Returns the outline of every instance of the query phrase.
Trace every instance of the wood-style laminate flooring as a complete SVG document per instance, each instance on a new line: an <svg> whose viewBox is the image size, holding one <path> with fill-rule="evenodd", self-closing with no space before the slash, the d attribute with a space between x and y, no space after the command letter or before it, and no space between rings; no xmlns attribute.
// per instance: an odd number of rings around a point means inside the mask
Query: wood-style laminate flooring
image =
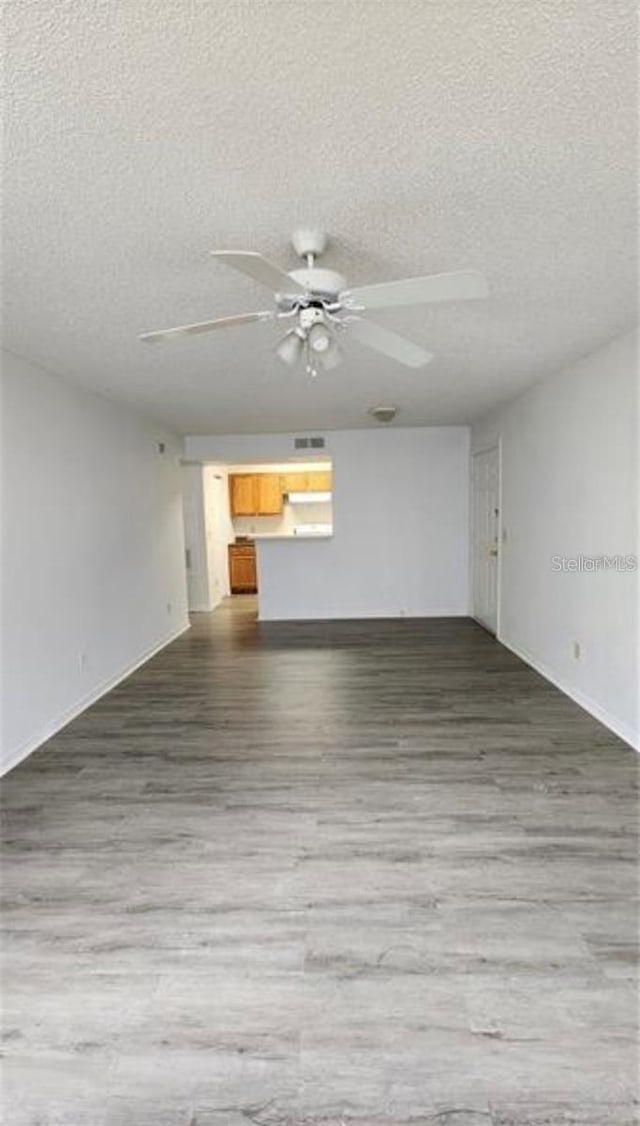
<svg viewBox="0 0 640 1126"><path fill-rule="evenodd" d="M637 929L636 754L468 619L257 624L252 599L230 600L212 615L195 615L191 629L12 772L4 782L4 1122L9 1126L626 1126L637 1122L636 992L633 976Z"/></svg>

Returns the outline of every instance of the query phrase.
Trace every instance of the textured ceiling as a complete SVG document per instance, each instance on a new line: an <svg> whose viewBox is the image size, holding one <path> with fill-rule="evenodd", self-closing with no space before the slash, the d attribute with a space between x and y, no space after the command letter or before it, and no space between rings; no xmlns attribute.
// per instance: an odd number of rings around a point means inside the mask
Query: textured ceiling
<svg viewBox="0 0 640 1126"><path fill-rule="evenodd" d="M5 4L7 93L4 190L5 345L87 387L103 392L185 433L242 432L370 425L365 408L380 401L399 404L398 425L461 423L631 326L636 316L636 12L633 0L333 0L322 4L280 0L17 0ZM287 270L296 266L288 236L300 223L324 226L334 239L324 263L340 270L352 284L469 267L485 271L493 292L488 302L372 313L437 354L435 362L419 372L401 368L351 341L346 363L314 380L283 368L271 355L278 329L269 323L149 347L136 340L140 331L270 307L268 292L207 257L212 247L258 249Z"/></svg>

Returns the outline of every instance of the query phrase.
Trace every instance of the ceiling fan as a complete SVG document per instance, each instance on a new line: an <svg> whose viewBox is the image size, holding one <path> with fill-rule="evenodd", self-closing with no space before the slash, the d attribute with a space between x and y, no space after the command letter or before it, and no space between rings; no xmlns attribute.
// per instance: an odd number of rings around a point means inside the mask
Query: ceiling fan
<svg viewBox="0 0 640 1126"><path fill-rule="evenodd" d="M416 368L426 365L434 356L411 340L360 316L364 312L376 309L485 298L490 291L482 273L473 270L439 274L351 288L339 273L318 266L315 261L326 249L327 237L323 231L304 229L295 232L292 241L297 254L306 265L287 274L258 253L245 251L211 251L212 256L269 288L275 296L275 309L226 317L144 334L139 339L150 343L181 336L208 332L255 322L277 320L292 325L276 346L276 354L285 364L294 365L304 356L308 373L315 376L319 369L327 370L336 366L343 357L338 338L348 336L406 366Z"/></svg>

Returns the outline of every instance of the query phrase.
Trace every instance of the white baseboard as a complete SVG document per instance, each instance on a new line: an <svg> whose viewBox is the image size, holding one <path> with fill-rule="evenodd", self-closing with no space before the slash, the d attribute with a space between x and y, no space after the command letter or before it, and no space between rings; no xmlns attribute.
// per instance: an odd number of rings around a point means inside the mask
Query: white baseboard
<svg viewBox="0 0 640 1126"><path fill-rule="evenodd" d="M189 629L190 625L188 621L184 625L145 652L141 657L106 681L95 687L84 697L51 721L34 736L10 752L0 766L0 777L12 769L84 711L91 706L167 646Z"/></svg>
<svg viewBox="0 0 640 1126"><path fill-rule="evenodd" d="M223 593L214 598L208 603L195 602L189 604L188 609L189 613L212 613L228 595Z"/></svg>
<svg viewBox="0 0 640 1126"><path fill-rule="evenodd" d="M360 611L336 614L331 612L323 615L302 615L298 613L284 617L280 615L276 617L269 614L265 616L260 610L260 602L258 608L258 620L265 622L326 622L349 621L403 621L428 620L434 618L465 618L469 616L467 610L453 609L444 609L424 612L394 611L379 611L374 613L367 611Z"/></svg>
<svg viewBox="0 0 640 1126"><path fill-rule="evenodd" d="M498 637L499 642L507 648L551 683L620 738L636 750L640 750L640 733L610 713L598 703L575 687L566 683L550 668L519 647L503 637Z"/></svg>

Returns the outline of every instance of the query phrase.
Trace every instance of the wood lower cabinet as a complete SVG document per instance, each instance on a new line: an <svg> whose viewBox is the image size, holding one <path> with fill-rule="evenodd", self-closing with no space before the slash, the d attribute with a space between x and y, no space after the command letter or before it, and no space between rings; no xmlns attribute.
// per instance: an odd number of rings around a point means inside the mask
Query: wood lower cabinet
<svg viewBox="0 0 640 1126"><path fill-rule="evenodd" d="M280 474L234 474L230 476L229 483L231 516L254 516L277 515L281 514L283 509L283 498Z"/></svg>
<svg viewBox="0 0 640 1126"><path fill-rule="evenodd" d="M255 544L230 544L228 550L230 589L232 593L257 593L257 572Z"/></svg>

